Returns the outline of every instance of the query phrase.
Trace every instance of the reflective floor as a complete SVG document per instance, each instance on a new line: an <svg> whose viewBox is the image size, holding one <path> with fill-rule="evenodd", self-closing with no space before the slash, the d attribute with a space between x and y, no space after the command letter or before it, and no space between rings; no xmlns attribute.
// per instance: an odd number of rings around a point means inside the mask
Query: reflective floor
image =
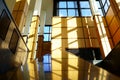
<svg viewBox="0 0 120 80"><path fill-rule="evenodd" d="M50 72L45 73L45 79L48 80L120 80L120 77L118 77L101 68L94 65L86 61L79 58L74 58L70 59L52 59L52 71ZM77 65L76 63L77 61Z"/></svg>

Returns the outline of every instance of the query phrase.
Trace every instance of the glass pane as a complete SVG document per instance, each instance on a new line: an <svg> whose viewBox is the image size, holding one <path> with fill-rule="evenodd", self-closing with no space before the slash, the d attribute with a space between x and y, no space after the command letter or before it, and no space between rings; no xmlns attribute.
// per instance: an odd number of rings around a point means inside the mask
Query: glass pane
<svg viewBox="0 0 120 80"><path fill-rule="evenodd" d="M68 16L75 16L75 9L68 9Z"/></svg>
<svg viewBox="0 0 120 80"><path fill-rule="evenodd" d="M109 0L107 0L108 7L109 5L110 7L110 3Z"/></svg>
<svg viewBox="0 0 120 80"><path fill-rule="evenodd" d="M106 3L104 7L105 12L107 12L108 8L108 5Z"/></svg>
<svg viewBox="0 0 120 80"><path fill-rule="evenodd" d="M98 8L101 8L100 5L99 1L96 1L96 4Z"/></svg>
<svg viewBox="0 0 120 80"><path fill-rule="evenodd" d="M80 7L83 8L90 8L89 2L87 1L80 1Z"/></svg>
<svg viewBox="0 0 120 80"><path fill-rule="evenodd" d="M81 9L81 12L82 16L92 16L91 11L90 9Z"/></svg>
<svg viewBox="0 0 120 80"><path fill-rule="evenodd" d="M51 33L52 29L51 25L50 28L49 26L50 32L48 33Z"/></svg>
<svg viewBox="0 0 120 80"><path fill-rule="evenodd" d="M59 9L59 16L67 16L67 10L65 9Z"/></svg>
<svg viewBox="0 0 120 80"><path fill-rule="evenodd" d="M51 41L51 34L49 34L49 41Z"/></svg>
<svg viewBox="0 0 120 80"><path fill-rule="evenodd" d="M44 41L48 41L49 34L44 34Z"/></svg>
<svg viewBox="0 0 120 80"><path fill-rule="evenodd" d="M106 0L101 0L104 6Z"/></svg>
<svg viewBox="0 0 120 80"><path fill-rule="evenodd" d="M51 55L49 53L49 63L51 63Z"/></svg>
<svg viewBox="0 0 120 80"><path fill-rule="evenodd" d="M68 7L69 8L75 8L74 3L73 1L69 1L68 3L67 1Z"/></svg>
<svg viewBox="0 0 120 80"><path fill-rule="evenodd" d="M46 27L45 25L44 29L44 33L49 33L49 27Z"/></svg>
<svg viewBox="0 0 120 80"><path fill-rule="evenodd" d="M50 68L51 67L50 64L43 64L44 68L45 73L46 72L50 72L51 71Z"/></svg>
<svg viewBox="0 0 120 80"><path fill-rule="evenodd" d="M59 1L59 8L66 8L66 2L65 1L61 1L60 3Z"/></svg>
<svg viewBox="0 0 120 80"><path fill-rule="evenodd" d="M48 55L44 55L46 56L43 56L43 63L49 63L49 59Z"/></svg>

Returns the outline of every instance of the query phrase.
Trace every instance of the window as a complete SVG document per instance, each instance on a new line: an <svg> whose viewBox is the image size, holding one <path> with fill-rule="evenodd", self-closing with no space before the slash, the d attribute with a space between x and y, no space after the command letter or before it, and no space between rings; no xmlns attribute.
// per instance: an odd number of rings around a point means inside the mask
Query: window
<svg viewBox="0 0 120 80"><path fill-rule="evenodd" d="M64 17L67 16L78 16L78 12L77 1L59 1L58 4L59 6L57 8L57 15L60 16Z"/></svg>
<svg viewBox="0 0 120 80"><path fill-rule="evenodd" d="M90 7L89 2L90 1L80 1L80 4L81 16L92 16Z"/></svg>
<svg viewBox="0 0 120 80"><path fill-rule="evenodd" d="M49 54L47 54L43 56L43 62L44 72L51 72L51 55Z"/></svg>
<svg viewBox="0 0 120 80"><path fill-rule="evenodd" d="M96 4L98 8L98 10L101 16L103 16L103 14L100 3L99 1L96 1Z"/></svg>
<svg viewBox="0 0 120 80"><path fill-rule="evenodd" d="M110 4L109 0L99 0L101 7L102 10L104 15L106 14L109 8Z"/></svg>
<svg viewBox="0 0 120 80"><path fill-rule="evenodd" d="M89 0L56 0L54 6L55 4L54 15L57 16L65 17L70 16L92 16L90 5ZM102 16L106 14L104 13L106 13L108 9L110 4L109 0L96 0L96 3L98 7L98 10L101 15Z"/></svg>
<svg viewBox="0 0 120 80"><path fill-rule="evenodd" d="M51 26L47 25L44 27L44 41L51 41Z"/></svg>

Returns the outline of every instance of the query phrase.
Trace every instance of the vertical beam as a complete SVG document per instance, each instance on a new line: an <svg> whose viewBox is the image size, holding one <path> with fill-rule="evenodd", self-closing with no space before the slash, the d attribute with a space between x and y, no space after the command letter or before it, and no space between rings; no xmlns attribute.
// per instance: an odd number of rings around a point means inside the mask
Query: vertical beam
<svg viewBox="0 0 120 80"><path fill-rule="evenodd" d="M26 18L27 15L30 2L31 1L25 0L16 0L16 1L12 14L14 18L14 19L16 22L20 31L21 33L22 31L22 30L25 24Z"/></svg>
<svg viewBox="0 0 120 80"><path fill-rule="evenodd" d="M30 51L28 57L28 62L27 62L29 70L29 74L30 80L37 80L41 79L39 78L38 67L37 66L39 65L37 61L36 61L34 57L35 57L36 53L35 50L37 42L38 33L38 29L40 22L40 16L41 8L42 0L36 0L34 9L33 14L31 25L31 27L29 28L28 43L28 47Z"/></svg>
<svg viewBox="0 0 120 80"><path fill-rule="evenodd" d="M92 11L93 19L94 17L94 22L95 22L98 33L99 37L100 47L103 59L105 57L106 57L111 50L110 44L108 38L105 28L104 24L103 23L102 18L99 13L98 10L98 6L97 8L96 1L94 0L89 0L90 2L90 6Z"/></svg>
<svg viewBox="0 0 120 80"><path fill-rule="evenodd" d="M12 13L16 0L5 0L5 2L10 12Z"/></svg>
<svg viewBox="0 0 120 80"><path fill-rule="evenodd" d="M41 12L41 16L40 21L41 19L40 28L40 35L43 35L44 31L44 29L46 18L46 12L42 10Z"/></svg>

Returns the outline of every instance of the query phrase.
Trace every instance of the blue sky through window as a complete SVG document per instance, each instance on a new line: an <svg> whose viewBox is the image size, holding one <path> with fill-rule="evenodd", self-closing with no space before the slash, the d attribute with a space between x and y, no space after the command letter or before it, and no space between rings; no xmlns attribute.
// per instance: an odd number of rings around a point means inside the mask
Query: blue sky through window
<svg viewBox="0 0 120 80"><path fill-rule="evenodd" d="M70 3L70 1L66 3L68 3L68 8L75 8L74 4L75 3L71 1Z"/></svg>
<svg viewBox="0 0 120 80"><path fill-rule="evenodd" d="M80 1L80 7L83 8L90 8L89 2L87 1Z"/></svg>
<svg viewBox="0 0 120 80"><path fill-rule="evenodd" d="M81 9L81 12L82 16L92 16L91 11L90 9Z"/></svg>
<svg viewBox="0 0 120 80"><path fill-rule="evenodd" d="M43 61L44 71L46 72L50 72L51 70L51 55L49 54L47 54L43 56Z"/></svg>
<svg viewBox="0 0 120 80"><path fill-rule="evenodd" d="M65 9L59 9L59 16L67 16L67 10Z"/></svg>
<svg viewBox="0 0 120 80"><path fill-rule="evenodd" d="M66 8L66 2L64 1L60 2L59 3L59 8Z"/></svg>

